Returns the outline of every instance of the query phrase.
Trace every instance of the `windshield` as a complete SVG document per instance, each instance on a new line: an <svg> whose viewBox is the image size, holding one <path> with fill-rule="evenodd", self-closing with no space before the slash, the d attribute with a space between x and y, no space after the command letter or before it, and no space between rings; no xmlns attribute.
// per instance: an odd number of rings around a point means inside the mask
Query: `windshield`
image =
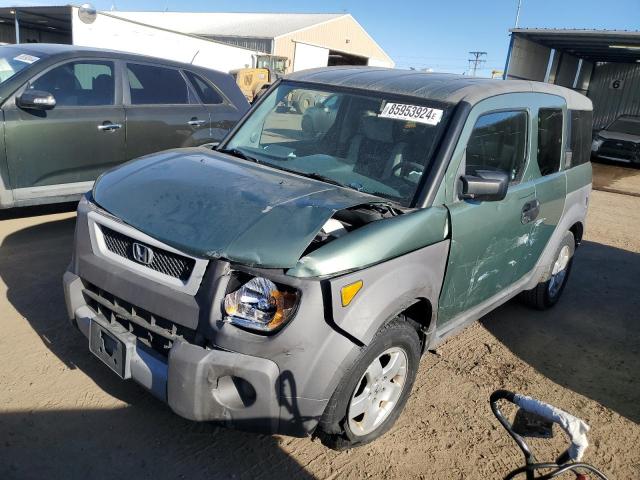
<svg viewBox="0 0 640 480"><path fill-rule="evenodd" d="M21 70L29 66L39 60L41 57L30 54L19 48L15 47L2 46L0 49L0 84L12 77Z"/></svg>
<svg viewBox="0 0 640 480"><path fill-rule="evenodd" d="M411 205L422 176L429 169L434 149L444 128L448 114L448 106L418 99L398 101L383 94L355 93L327 89L319 90L297 85L282 83L265 99L221 150L281 169L290 171L389 199L406 206Z"/></svg>
<svg viewBox="0 0 640 480"><path fill-rule="evenodd" d="M633 135L640 135L640 117L626 118L622 117L617 120L611 125L606 129L610 131L622 133Z"/></svg>

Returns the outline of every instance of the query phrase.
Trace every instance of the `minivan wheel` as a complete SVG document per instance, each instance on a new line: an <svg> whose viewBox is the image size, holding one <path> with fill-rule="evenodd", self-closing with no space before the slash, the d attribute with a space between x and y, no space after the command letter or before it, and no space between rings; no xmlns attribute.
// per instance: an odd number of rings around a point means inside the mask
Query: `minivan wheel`
<svg viewBox="0 0 640 480"><path fill-rule="evenodd" d="M337 450L342 450L366 444L378 438L391 428L401 413L411 391L417 373L421 352L420 340L414 327L402 317L397 317L383 326L377 333L369 345L365 347L354 364L344 375L328 404L317 428L315 434L325 446Z"/></svg>
<svg viewBox="0 0 640 480"><path fill-rule="evenodd" d="M565 235L562 241L556 250L554 263L551 265L551 269L548 280L540 283L533 289L521 293L520 298L527 304L535 308L542 310L547 309L555 305L561 296L568 280L572 265L573 258L575 250L575 240L573 234L569 231Z"/></svg>

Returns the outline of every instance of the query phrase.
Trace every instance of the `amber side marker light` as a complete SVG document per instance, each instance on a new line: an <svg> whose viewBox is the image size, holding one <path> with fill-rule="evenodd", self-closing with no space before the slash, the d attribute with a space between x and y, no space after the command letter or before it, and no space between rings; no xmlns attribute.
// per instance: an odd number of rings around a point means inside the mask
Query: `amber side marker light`
<svg viewBox="0 0 640 480"><path fill-rule="evenodd" d="M342 306L345 307L349 305L353 299L361 289L363 286L363 280L358 281L353 283L345 286L341 288L341 292Z"/></svg>

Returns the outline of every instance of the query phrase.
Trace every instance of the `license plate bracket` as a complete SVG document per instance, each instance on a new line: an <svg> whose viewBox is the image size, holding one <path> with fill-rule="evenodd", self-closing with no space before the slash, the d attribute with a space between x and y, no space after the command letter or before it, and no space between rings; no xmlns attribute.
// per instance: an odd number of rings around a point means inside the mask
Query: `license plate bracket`
<svg viewBox="0 0 640 480"><path fill-rule="evenodd" d="M118 324L113 325L94 317L90 322L89 350L119 376L123 379L127 379L131 378L130 364L133 350L136 344L128 338L131 334Z"/></svg>

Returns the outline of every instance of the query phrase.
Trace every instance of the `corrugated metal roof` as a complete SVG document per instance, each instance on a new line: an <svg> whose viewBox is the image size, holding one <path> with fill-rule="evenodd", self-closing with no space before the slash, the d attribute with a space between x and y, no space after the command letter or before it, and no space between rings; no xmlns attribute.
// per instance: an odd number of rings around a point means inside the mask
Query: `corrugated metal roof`
<svg viewBox="0 0 640 480"><path fill-rule="evenodd" d="M371 67L331 67L306 70L287 75L286 79L374 91L385 93L411 96L448 103L468 102L472 105L484 99L505 93L528 92L538 92L561 96L566 99L569 108L591 110L591 101L585 96L570 89L546 83L518 80L503 80L457 75Z"/></svg>
<svg viewBox="0 0 640 480"><path fill-rule="evenodd" d="M313 13L309 14L289 13L216 13L208 12L204 13L182 12L133 12L111 11L109 14L146 24L180 32L198 35L232 36L266 38L273 38L344 16L349 14L331 14Z"/></svg>
<svg viewBox="0 0 640 480"><path fill-rule="evenodd" d="M640 31L614 30L572 29L529 28L511 29L513 34L553 49L559 50L584 59L595 62L634 62L640 58Z"/></svg>

